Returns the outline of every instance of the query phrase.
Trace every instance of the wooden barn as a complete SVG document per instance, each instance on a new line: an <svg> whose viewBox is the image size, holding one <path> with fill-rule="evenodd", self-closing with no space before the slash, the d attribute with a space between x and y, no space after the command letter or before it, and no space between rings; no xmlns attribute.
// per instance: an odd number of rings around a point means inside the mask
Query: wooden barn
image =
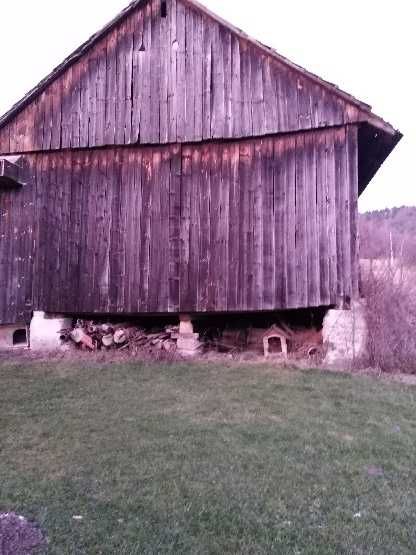
<svg viewBox="0 0 416 555"><path fill-rule="evenodd" d="M402 135L371 111L371 107L296 65L233 27L193 0L136 0L60 65L0 119L0 325L27 323L34 311L56 314L142 315L240 313L348 305L358 294L358 198Z"/></svg>

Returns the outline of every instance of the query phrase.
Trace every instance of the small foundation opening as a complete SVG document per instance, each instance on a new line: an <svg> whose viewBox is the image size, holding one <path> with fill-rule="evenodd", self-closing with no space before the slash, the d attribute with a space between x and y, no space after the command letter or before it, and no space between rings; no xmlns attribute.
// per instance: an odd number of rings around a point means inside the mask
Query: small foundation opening
<svg viewBox="0 0 416 555"><path fill-rule="evenodd" d="M26 329L17 329L13 334L13 346L16 347L20 347L27 346L28 343L27 338L27 333Z"/></svg>
<svg viewBox="0 0 416 555"><path fill-rule="evenodd" d="M162 18L166 18L167 16L167 2L166 0L162 0L161 5L161 16Z"/></svg>

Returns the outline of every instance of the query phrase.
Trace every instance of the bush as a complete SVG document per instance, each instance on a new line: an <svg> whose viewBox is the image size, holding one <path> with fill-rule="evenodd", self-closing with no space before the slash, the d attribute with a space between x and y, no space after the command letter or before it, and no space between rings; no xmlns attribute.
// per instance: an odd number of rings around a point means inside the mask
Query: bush
<svg viewBox="0 0 416 555"><path fill-rule="evenodd" d="M397 372L416 373L416 297L415 293L416 269L408 267L401 263L376 260L368 263L367 267L362 269L362 292L367 302L368 346L370 363L381 370L388 372Z"/></svg>

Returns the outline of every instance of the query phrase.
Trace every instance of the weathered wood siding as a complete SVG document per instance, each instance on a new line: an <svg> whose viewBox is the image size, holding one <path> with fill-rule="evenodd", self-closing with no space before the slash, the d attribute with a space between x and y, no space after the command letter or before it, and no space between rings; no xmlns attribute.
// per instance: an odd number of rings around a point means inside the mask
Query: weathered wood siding
<svg viewBox="0 0 416 555"><path fill-rule="evenodd" d="M109 145L181 143L223 138L241 138L338 125L363 119L357 106L280 61L211 18L184 0L167 0L167 17L161 17L161 0L151 0L135 10L102 39L95 43L85 55L69 67L14 119L0 130L0 154Z"/></svg>
<svg viewBox="0 0 416 555"><path fill-rule="evenodd" d="M358 195L357 130L354 126L256 139L202 144L120 148L33 154L24 156L29 167L26 186L19 190L0 192L0 324L22 319L25 310L38 309L50 312L88 313L139 313L251 311L309 307L334 304L357 293L357 199Z"/></svg>

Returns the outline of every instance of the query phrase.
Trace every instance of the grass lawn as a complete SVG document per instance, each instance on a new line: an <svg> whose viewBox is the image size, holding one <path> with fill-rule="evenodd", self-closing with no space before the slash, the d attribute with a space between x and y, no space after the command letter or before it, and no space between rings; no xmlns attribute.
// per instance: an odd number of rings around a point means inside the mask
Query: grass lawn
<svg viewBox="0 0 416 555"><path fill-rule="evenodd" d="M263 366L120 365L84 367L51 361L45 365L1 363L0 368L0 511L15 511L37 521L49 537L49 554L163 554L167 553L214 554L395 554L416 553L416 388L345 375L281 370Z"/></svg>

